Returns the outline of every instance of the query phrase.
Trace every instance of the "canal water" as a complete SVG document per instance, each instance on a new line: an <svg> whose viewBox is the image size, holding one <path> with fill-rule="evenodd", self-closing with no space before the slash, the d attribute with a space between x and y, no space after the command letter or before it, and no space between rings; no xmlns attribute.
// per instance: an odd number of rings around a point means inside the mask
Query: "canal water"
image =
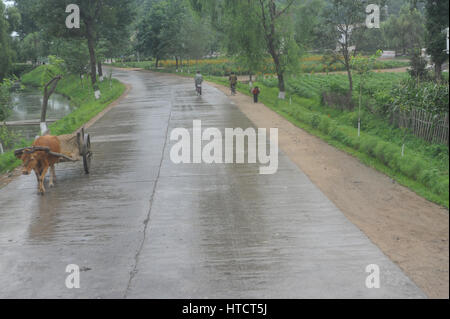
<svg viewBox="0 0 450 319"><path fill-rule="evenodd" d="M34 88L28 88L28 87L23 90L16 90L12 92L11 99L13 107L10 115L7 119L7 122L29 120L39 120L41 115L41 111L43 99L41 90ZM47 119L59 119L72 112L74 108L68 99L61 95L54 93L49 100L47 111ZM34 139L35 136L40 134L40 129L39 125L29 125L25 126L12 126L8 128L19 135L19 141L21 138L30 139Z"/></svg>

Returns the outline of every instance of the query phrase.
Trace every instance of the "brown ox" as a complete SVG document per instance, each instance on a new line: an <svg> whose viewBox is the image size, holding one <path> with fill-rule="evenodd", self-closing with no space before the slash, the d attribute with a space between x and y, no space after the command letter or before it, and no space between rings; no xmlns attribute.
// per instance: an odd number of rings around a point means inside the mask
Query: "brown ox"
<svg viewBox="0 0 450 319"><path fill-rule="evenodd" d="M51 168L51 172L49 184L50 188L54 186L54 181L56 178L54 165L59 162L59 157L52 155L45 151L39 151L29 152L25 151L20 158L23 162L23 169L22 171L23 175L29 175L33 169L35 171L38 183L38 189L40 194L45 194L44 180L49 168ZM48 136L41 136L35 140L32 146L39 147L48 147L52 153L61 153L61 147L59 139L55 136Z"/></svg>

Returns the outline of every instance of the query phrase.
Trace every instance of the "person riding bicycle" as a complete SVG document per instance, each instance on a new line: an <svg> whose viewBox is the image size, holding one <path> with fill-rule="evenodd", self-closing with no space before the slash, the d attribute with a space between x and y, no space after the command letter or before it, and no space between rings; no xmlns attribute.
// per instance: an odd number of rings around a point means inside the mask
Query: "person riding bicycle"
<svg viewBox="0 0 450 319"><path fill-rule="evenodd" d="M231 90L233 95L236 93L236 87L238 80L238 79L235 73L233 72L232 72L229 78Z"/></svg>
<svg viewBox="0 0 450 319"><path fill-rule="evenodd" d="M203 78L200 72L201 71L197 71L196 75L195 76L195 87L198 94L201 95L201 88L203 80Z"/></svg>

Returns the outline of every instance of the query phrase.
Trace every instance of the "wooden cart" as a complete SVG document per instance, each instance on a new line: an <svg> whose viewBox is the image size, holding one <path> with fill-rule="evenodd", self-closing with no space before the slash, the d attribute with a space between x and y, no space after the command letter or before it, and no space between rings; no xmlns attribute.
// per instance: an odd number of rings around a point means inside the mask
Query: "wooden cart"
<svg viewBox="0 0 450 319"><path fill-rule="evenodd" d="M54 156L59 157L59 163L68 162L74 162L83 161L83 167L86 174L90 174L91 162L93 154L91 148L90 135L85 132L84 127L78 131L74 134L57 136L60 141L61 147L61 153L51 152L49 148L43 147L34 146L16 150L14 154L16 157L20 158L24 152L44 151Z"/></svg>

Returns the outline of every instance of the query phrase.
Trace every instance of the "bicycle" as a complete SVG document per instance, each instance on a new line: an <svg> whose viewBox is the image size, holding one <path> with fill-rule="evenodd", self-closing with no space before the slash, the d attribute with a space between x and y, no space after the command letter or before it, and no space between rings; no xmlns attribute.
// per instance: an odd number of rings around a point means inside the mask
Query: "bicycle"
<svg viewBox="0 0 450 319"><path fill-rule="evenodd" d="M236 84L231 84L231 93L232 95L236 95Z"/></svg>
<svg viewBox="0 0 450 319"><path fill-rule="evenodd" d="M201 84L199 85L200 84L196 84L196 90L197 96L201 96L202 94L202 88Z"/></svg>

